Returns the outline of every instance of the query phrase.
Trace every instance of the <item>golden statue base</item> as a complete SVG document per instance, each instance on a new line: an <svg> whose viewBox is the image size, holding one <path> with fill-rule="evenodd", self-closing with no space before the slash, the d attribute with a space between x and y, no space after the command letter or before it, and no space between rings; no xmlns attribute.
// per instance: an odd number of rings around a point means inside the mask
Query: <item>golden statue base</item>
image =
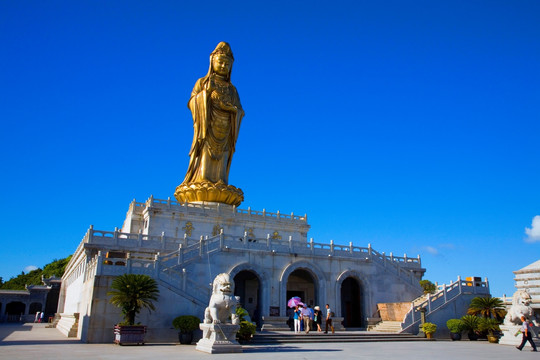
<svg viewBox="0 0 540 360"><path fill-rule="evenodd" d="M227 185L220 181L218 183L214 183L207 181L191 183L182 183L177 187L174 195L177 200L182 203L187 202L216 202L236 206L240 205L244 199L244 195L242 190L231 185Z"/></svg>

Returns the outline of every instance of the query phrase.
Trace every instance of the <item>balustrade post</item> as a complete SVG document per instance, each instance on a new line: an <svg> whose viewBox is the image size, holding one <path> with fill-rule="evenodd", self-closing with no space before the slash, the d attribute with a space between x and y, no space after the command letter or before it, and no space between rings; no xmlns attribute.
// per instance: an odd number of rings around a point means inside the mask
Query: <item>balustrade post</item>
<svg viewBox="0 0 540 360"><path fill-rule="evenodd" d="M170 210L171 204L171 199L169 196L167 199L167 206Z"/></svg>
<svg viewBox="0 0 540 360"><path fill-rule="evenodd" d="M247 231L244 231L243 239L244 247L247 247L248 245L248 236Z"/></svg>
<svg viewBox="0 0 540 360"><path fill-rule="evenodd" d="M142 247L142 229L139 229L138 234L137 241L138 247Z"/></svg>
<svg viewBox="0 0 540 360"><path fill-rule="evenodd" d="M93 239L94 229L93 225L90 225L88 232L88 238L87 243L92 243Z"/></svg>
<svg viewBox="0 0 540 360"><path fill-rule="evenodd" d="M251 215L251 207L248 207L247 211L248 215Z"/></svg>
<svg viewBox="0 0 540 360"><path fill-rule="evenodd" d="M269 249L271 244L271 241L270 234L267 234L266 243L267 248Z"/></svg>
<svg viewBox="0 0 540 360"><path fill-rule="evenodd" d="M330 243L330 249L331 255L334 255L334 242L331 238Z"/></svg>
<svg viewBox="0 0 540 360"><path fill-rule="evenodd" d="M431 313L431 295L429 292L427 297L428 303L428 313Z"/></svg>
<svg viewBox="0 0 540 360"><path fill-rule="evenodd" d="M199 256L202 257L203 251L203 244L204 238L201 234L199 244Z"/></svg>
<svg viewBox="0 0 540 360"><path fill-rule="evenodd" d="M488 294L490 293L489 290L489 284L488 279L486 276L484 279L485 285L486 291L487 289Z"/></svg>
<svg viewBox="0 0 540 360"><path fill-rule="evenodd" d="M411 324L414 324L415 321L414 316L414 302L411 302Z"/></svg>
<svg viewBox="0 0 540 360"><path fill-rule="evenodd" d="M372 248L370 243L368 243L368 253L371 258L372 255Z"/></svg>
<svg viewBox="0 0 540 360"><path fill-rule="evenodd" d="M291 221L294 221L294 214L295 213L291 212Z"/></svg>
<svg viewBox="0 0 540 360"><path fill-rule="evenodd" d="M180 243L179 245L178 254L178 260L177 264L180 265L183 261L183 244Z"/></svg>
<svg viewBox="0 0 540 360"><path fill-rule="evenodd" d="M394 261L393 252L391 252L390 255L390 260L393 264Z"/></svg>
<svg viewBox="0 0 540 360"><path fill-rule="evenodd" d="M159 272L160 268L159 263L160 265L159 260L160 254L159 252L155 255L154 264L154 278L159 278Z"/></svg>
<svg viewBox="0 0 540 360"><path fill-rule="evenodd" d="M314 242L313 238L310 238L310 251L313 256L314 250Z"/></svg>
<svg viewBox="0 0 540 360"><path fill-rule="evenodd" d="M462 292L462 285L461 276L458 276L457 280L458 282L458 284L459 294L463 293Z"/></svg>
<svg viewBox="0 0 540 360"><path fill-rule="evenodd" d="M404 263L407 263L408 262L407 255L405 252L404 257Z"/></svg>
<svg viewBox="0 0 540 360"><path fill-rule="evenodd" d="M277 219L281 218L280 217L280 211L278 210L276 214Z"/></svg>
<svg viewBox="0 0 540 360"><path fill-rule="evenodd" d="M114 244L117 245L118 245L118 229L116 226L114 230L114 235L113 240L114 238Z"/></svg>
<svg viewBox="0 0 540 360"><path fill-rule="evenodd" d="M444 299L444 303L448 302L447 301L447 285L445 284L443 284Z"/></svg>
<svg viewBox="0 0 540 360"><path fill-rule="evenodd" d="M219 238L220 244L220 250L223 250L224 246L224 232L223 228L221 229L220 230Z"/></svg>
<svg viewBox="0 0 540 360"><path fill-rule="evenodd" d="M165 234L164 230L161 234L160 240L162 249L165 249Z"/></svg>
<svg viewBox="0 0 540 360"><path fill-rule="evenodd" d="M262 216L265 217L266 215L266 211L264 208L262 211Z"/></svg>
<svg viewBox="0 0 540 360"><path fill-rule="evenodd" d="M182 290L185 291L186 291L187 274L186 270L184 267L182 270Z"/></svg>
<svg viewBox="0 0 540 360"><path fill-rule="evenodd" d="M349 242L350 253L353 254L353 242Z"/></svg>
<svg viewBox="0 0 540 360"><path fill-rule="evenodd" d="M386 257L385 252L383 252L381 253L383 261L383 265L386 267L387 260Z"/></svg>
<svg viewBox="0 0 540 360"><path fill-rule="evenodd" d="M96 272L96 276L99 275L101 275L102 271L103 263L103 257L101 249L100 251L99 249L97 257Z"/></svg>
<svg viewBox="0 0 540 360"><path fill-rule="evenodd" d="M188 245L188 238L187 233L184 233L183 242L183 244L186 248Z"/></svg>
<svg viewBox="0 0 540 360"><path fill-rule="evenodd" d="M421 258L419 254L417 256L419 266L421 266Z"/></svg>

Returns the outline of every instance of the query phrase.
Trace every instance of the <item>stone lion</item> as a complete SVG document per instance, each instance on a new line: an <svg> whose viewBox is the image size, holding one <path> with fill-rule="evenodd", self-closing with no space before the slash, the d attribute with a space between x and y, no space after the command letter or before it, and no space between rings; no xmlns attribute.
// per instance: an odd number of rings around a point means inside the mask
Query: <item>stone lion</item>
<svg viewBox="0 0 540 360"><path fill-rule="evenodd" d="M529 319L532 319L536 326L538 326L535 316L534 311L530 305L532 299L530 295L527 291L523 290L517 290L514 294L512 298L512 304L505 318L504 323L506 325L517 325L521 324L520 316L524 316Z"/></svg>
<svg viewBox="0 0 540 360"><path fill-rule="evenodd" d="M205 310L204 323L208 324L212 323L216 324L223 323L228 323L230 318L233 325L239 324L239 319L236 313L236 306L238 301L234 294L234 284L231 280L229 274L223 273L217 275L213 282L213 291L210 300L209 305Z"/></svg>

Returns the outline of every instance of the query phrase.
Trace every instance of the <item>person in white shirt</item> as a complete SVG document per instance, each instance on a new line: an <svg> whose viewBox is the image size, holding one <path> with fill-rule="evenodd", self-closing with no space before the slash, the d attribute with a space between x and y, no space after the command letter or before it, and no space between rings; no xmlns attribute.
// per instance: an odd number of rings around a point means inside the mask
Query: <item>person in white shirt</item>
<svg viewBox="0 0 540 360"><path fill-rule="evenodd" d="M332 323L332 319L333 313L329 305L330 304L326 304L327 313L326 316L325 335L326 334L328 333L328 327L330 327L333 335L334 333L334 327Z"/></svg>
<svg viewBox="0 0 540 360"><path fill-rule="evenodd" d="M301 312L302 316L302 319L304 323L304 329L307 335L308 332L309 334L310 328L310 317L311 313L309 309L307 307L303 307Z"/></svg>
<svg viewBox="0 0 540 360"><path fill-rule="evenodd" d="M530 344L531 344L533 353L537 351L536 345L532 339L531 329L530 331L529 327L531 326L529 322L526 318L525 316L521 316L522 325L521 329L522 335L522 341L520 345L516 347L517 349L521 351L525 345L528 340Z"/></svg>

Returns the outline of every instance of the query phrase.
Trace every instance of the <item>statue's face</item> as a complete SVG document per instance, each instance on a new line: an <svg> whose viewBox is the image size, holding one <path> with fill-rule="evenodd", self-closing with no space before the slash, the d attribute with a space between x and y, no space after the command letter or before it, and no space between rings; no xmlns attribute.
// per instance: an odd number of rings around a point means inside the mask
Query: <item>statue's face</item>
<svg viewBox="0 0 540 360"><path fill-rule="evenodd" d="M229 73L231 68L232 62L227 56L223 55L218 55L213 57L212 62L213 71L219 75L222 76L227 76Z"/></svg>

